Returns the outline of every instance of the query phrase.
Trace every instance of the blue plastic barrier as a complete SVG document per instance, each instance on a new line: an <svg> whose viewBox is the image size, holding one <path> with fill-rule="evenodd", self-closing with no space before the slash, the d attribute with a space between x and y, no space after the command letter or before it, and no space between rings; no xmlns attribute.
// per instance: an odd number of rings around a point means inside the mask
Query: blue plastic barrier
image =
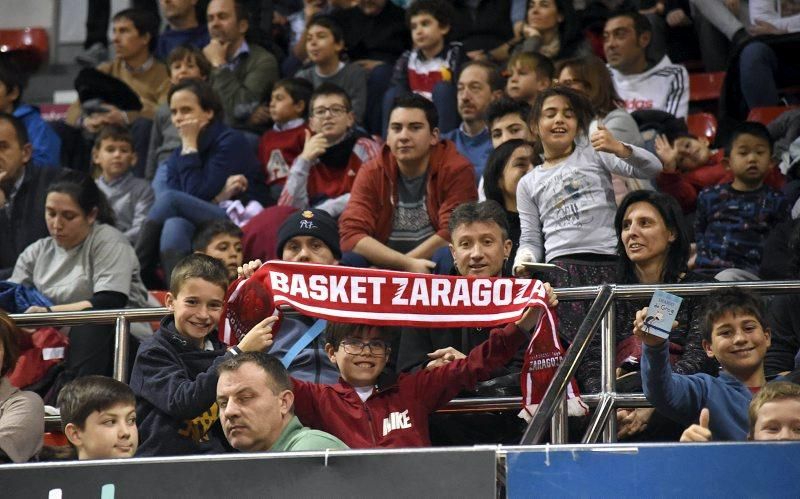
<svg viewBox="0 0 800 499"><path fill-rule="evenodd" d="M515 447L507 450L507 490L509 498L528 497L637 497L741 497L800 498L800 442L754 443L603 445Z"/></svg>

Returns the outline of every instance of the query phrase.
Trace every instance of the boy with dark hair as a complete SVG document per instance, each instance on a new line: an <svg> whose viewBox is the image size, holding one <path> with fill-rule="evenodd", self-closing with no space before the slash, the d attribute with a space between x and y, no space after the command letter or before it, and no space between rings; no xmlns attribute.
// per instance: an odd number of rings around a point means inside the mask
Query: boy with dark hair
<svg viewBox="0 0 800 499"><path fill-rule="evenodd" d="M437 126L438 118L436 109L432 102L419 95L412 95L397 98L390 114L387 145L379 157L362 167L355 180L349 201L340 219L341 244L343 251L355 251L376 266L423 273L430 273L436 265L430 259L436 250L447 245L450 239L447 223L451 212L458 204L478 198L473 168L467 159L460 155L452 142L440 140Z"/></svg>
<svg viewBox="0 0 800 499"><path fill-rule="evenodd" d="M270 204L275 204L286 181L290 166L303 149L307 130L306 119L309 109L309 103L313 90L312 84L306 80L299 78L288 78L277 81L273 88L269 105L270 117L273 123L273 127L262 135L258 147L258 159L264 167L264 173L270 192Z"/></svg>
<svg viewBox="0 0 800 499"><path fill-rule="evenodd" d="M301 208L314 207L325 211L335 218L341 214L348 202L355 178L362 165L379 155L379 146L373 139L356 126L350 98L344 89L330 82L324 82L316 88L311 96L309 108L309 126L303 129L304 138L300 154L294 159L278 203Z"/></svg>
<svg viewBox="0 0 800 499"><path fill-rule="evenodd" d="M243 230L228 219L216 219L199 226L192 238L192 248L194 252L204 254L216 258L222 262L228 270L229 280L233 282L237 277L237 269L243 264L243 251L242 246Z"/></svg>
<svg viewBox="0 0 800 499"><path fill-rule="evenodd" d="M698 193L705 188L734 181L733 175L730 169L726 167L726 152L724 148L711 149L706 138L679 131L680 132L657 136L655 142L655 151L664 166L662 171L656 179L659 190L671 195L678 201L686 215L695 212ZM764 180L765 184L779 191L785 183L779 168L771 167ZM755 124L751 121L749 125L742 124L734 135L738 135Z"/></svg>
<svg viewBox="0 0 800 499"><path fill-rule="evenodd" d="M403 93L413 92L432 100L438 109L441 120L439 126L443 132L447 132L458 126L458 116L456 106L455 81L465 58L460 42L445 42L453 19L453 8L449 3L442 0L416 0L406 9L406 22L409 27L414 48L404 52L395 64L391 83L392 87L384 97L384 121L388 120L388 116L391 104L395 97Z"/></svg>
<svg viewBox="0 0 800 499"><path fill-rule="evenodd" d="M346 91L352 103L352 109L358 123L363 122L366 110L367 88L367 72L358 64L342 61L341 57L345 49L343 32L341 26L330 16L319 14L311 18L307 24L305 41L309 59L312 63L311 67L298 71L295 76L310 81L316 89L324 82L334 83Z"/></svg>
<svg viewBox="0 0 800 499"><path fill-rule="evenodd" d="M25 75L11 60L0 60L0 111L10 114L22 121L27 131L29 140L33 148L32 162L38 166L56 167L60 166L60 160L61 140L54 130L42 118L38 109L22 102L22 96L27 82Z"/></svg>
<svg viewBox="0 0 800 499"><path fill-rule="evenodd" d="M334 434L351 448L383 447L388 448L430 446L428 423L429 415L446 404L463 389L473 388L477 382L490 378L493 371L507 362L528 339L528 333L539 321L542 312L539 308L527 310L517 323L493 329L488 340L475 347L467 356L457 357L452 347L431 353L431 358L442 358L441 366L409 374L400 374L396 378L384 371L391 351L392 334L383 328L362 325L329 323L326 332L326 350L330 359L339 369L341 381L334 385L321 385L292 379L296 414L308 426ZM548 305L555 306L558 299L546 283Z"/></svg>
<svg viewBox="0 0 800 499"><path fill-rule="evenodd" d="M155 200L152 188L146 180L133 176L131 170L138 160L134 149L133 138L127 127L111 124L101 129L95 141L92 153L93 163L99 168L101 173L96 179L96 183L108 200L113 211L116 228L123 232L132 244L136 244L142 224Z"/></svg>
<svg viewBox="0 0 800 499"><path fill-rule="evenodd" d="M503 97L489 104L486 113L486 122L490 133L493 149L509 140L514 139L520 139L530 141L532 137L529 121L531 107L528 102L515 100L508 97Z"/></svg>
<svg viewBox="0 0 800 499"><path fill-rule="evenodd" d="M789 205L782 193L764 185L764 180L773 167L771 159L772 149L772 140L766 127L758 123L745 122L734 128L730 145L723 163L733 176L733 182L707 188L700 193L697 200L695 231L697 246L696 271L711 274L726 270L717 280L757 280L764 242L771 229L789 216Z"/></svg>
<svg viewBox="0 0 800 499"><path fill-rule="evenodd" d="M76 449L79 460L96 459L127 458L133 457L137 450L139 439L136 423L135 396L132 390L124 383L105 376L92 375L79 378L69 383L59 392L57 404L64 433L70 443Z"/></svg>
<svg viewBox="0 0 800 499"><path fill-rule="evenodd" d="M703 346L709 358L715 358L723 368L718 378L704 373L681 375L673 372L669 360L668 342L662 338L645 333L642 328L647 312L647 307L637 312L634 322L634 333L644 344L641 362L641 375L645 395L655 408L679 423L689 425L696 421L702 409L707 408L712 415L709 428L717 440L745 440L748 433L747 410L754 393L766 385L763 360L770 343L770 330L764 327L764 310L760 299L748 291L735 287L717 290L709 295L703 320Z"/></svg>
<svg viewBox="0 0 800 499"><path fill-rule="evenodd" d="M218 422L218 408L215 402L217 378L216 368L223 361L242 352L264 350L272 344L272 325L277 318L268 317L251 329L236 346L227 351L217 338L216 327L219 321L228 281L228 271L219 260L210 256L196 253L183 258L173 270L165 304L172 313L162 320L160 328L149 342L143 343L136 355L130 385L137 397L137 415L142 442L136 455L145 456L168 455L181 455L225 452L228 447Z"/></svg>

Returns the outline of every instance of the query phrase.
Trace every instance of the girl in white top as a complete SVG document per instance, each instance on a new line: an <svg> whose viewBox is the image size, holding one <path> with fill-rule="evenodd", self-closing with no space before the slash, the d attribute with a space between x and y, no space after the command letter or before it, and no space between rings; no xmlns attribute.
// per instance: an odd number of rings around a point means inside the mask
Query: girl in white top
<svg viewBox="0 0 800 499"><path fill-rule="evenodd" d="M521 262L556 263L568 272L553 272L538 277L559 286L569 287L615 281L617 241L614 226L616 207L611 177L613 172L627 177L653 178L661 171L661 164L657 157L641 148L621 142L601 123L589 138L586 133L593 116L590 103L582 94L563 86L555 86L540 93L532 110L531 123L538 137L544 162L523 177L517 186L517 205L521 227L520 243L514 262L514 273L521 277L531 277L532 273ZM575 333L585 313L585 303L570 302L560 309L561 332L569 339Z"/></svg>
<svg viewBox="0 0 800 499"><path fill-rule="evenodd" d="M652 178L661 171L661 164L657 157L641 148L620 142L601 123L587 142L586 131L592 117L591 106L584 96L567 87L554 87L540 93L532 112L532 121L542 146L544 162L522 178L517 189L517 206L520 214L521 230L520 246L515 263L515 272L524 272L520 261L549 262L558 257L582 254L616 255L616 240L613 222L616 209L611 184L611 174L615 173L629 177Z"/></svg>

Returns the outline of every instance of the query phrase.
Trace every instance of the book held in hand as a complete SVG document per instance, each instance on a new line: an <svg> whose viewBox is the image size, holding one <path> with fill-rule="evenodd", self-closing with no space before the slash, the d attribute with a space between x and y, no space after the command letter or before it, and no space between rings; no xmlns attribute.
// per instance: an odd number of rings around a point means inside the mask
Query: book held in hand
<svg viewBox="0 0 800 499"><path fill-rule="evenodd" d="M679 308L683 298L657 289L654 293L649 305L647 314L642 329L646 332L650 334L661 338L668 339L672 327Z"/></svg>

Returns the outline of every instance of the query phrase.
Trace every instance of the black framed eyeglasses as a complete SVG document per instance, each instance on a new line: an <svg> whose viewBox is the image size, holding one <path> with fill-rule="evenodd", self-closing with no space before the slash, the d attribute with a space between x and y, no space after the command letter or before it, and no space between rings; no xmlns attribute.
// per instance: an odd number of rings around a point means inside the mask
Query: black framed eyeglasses
<svg viewBox="0 0 800 499"><path fill-rule="evenodd" d="M314 117L321 118L330 113L334 117L339 117L348 112L348 108L341 106L336 105L328 107L317 107L312 110L312 114Z"/></svg>
<svg viewBox="0 0 800 499"><path fill-rule="evenodd" d="M370 355L377 357L385 357L390 350L390 348L384 340L372 340L365 342L355 339L345 339L341 341L341 345L346 353L352 355L359 355L364 353L365 348L369 348Z"/></svg>

